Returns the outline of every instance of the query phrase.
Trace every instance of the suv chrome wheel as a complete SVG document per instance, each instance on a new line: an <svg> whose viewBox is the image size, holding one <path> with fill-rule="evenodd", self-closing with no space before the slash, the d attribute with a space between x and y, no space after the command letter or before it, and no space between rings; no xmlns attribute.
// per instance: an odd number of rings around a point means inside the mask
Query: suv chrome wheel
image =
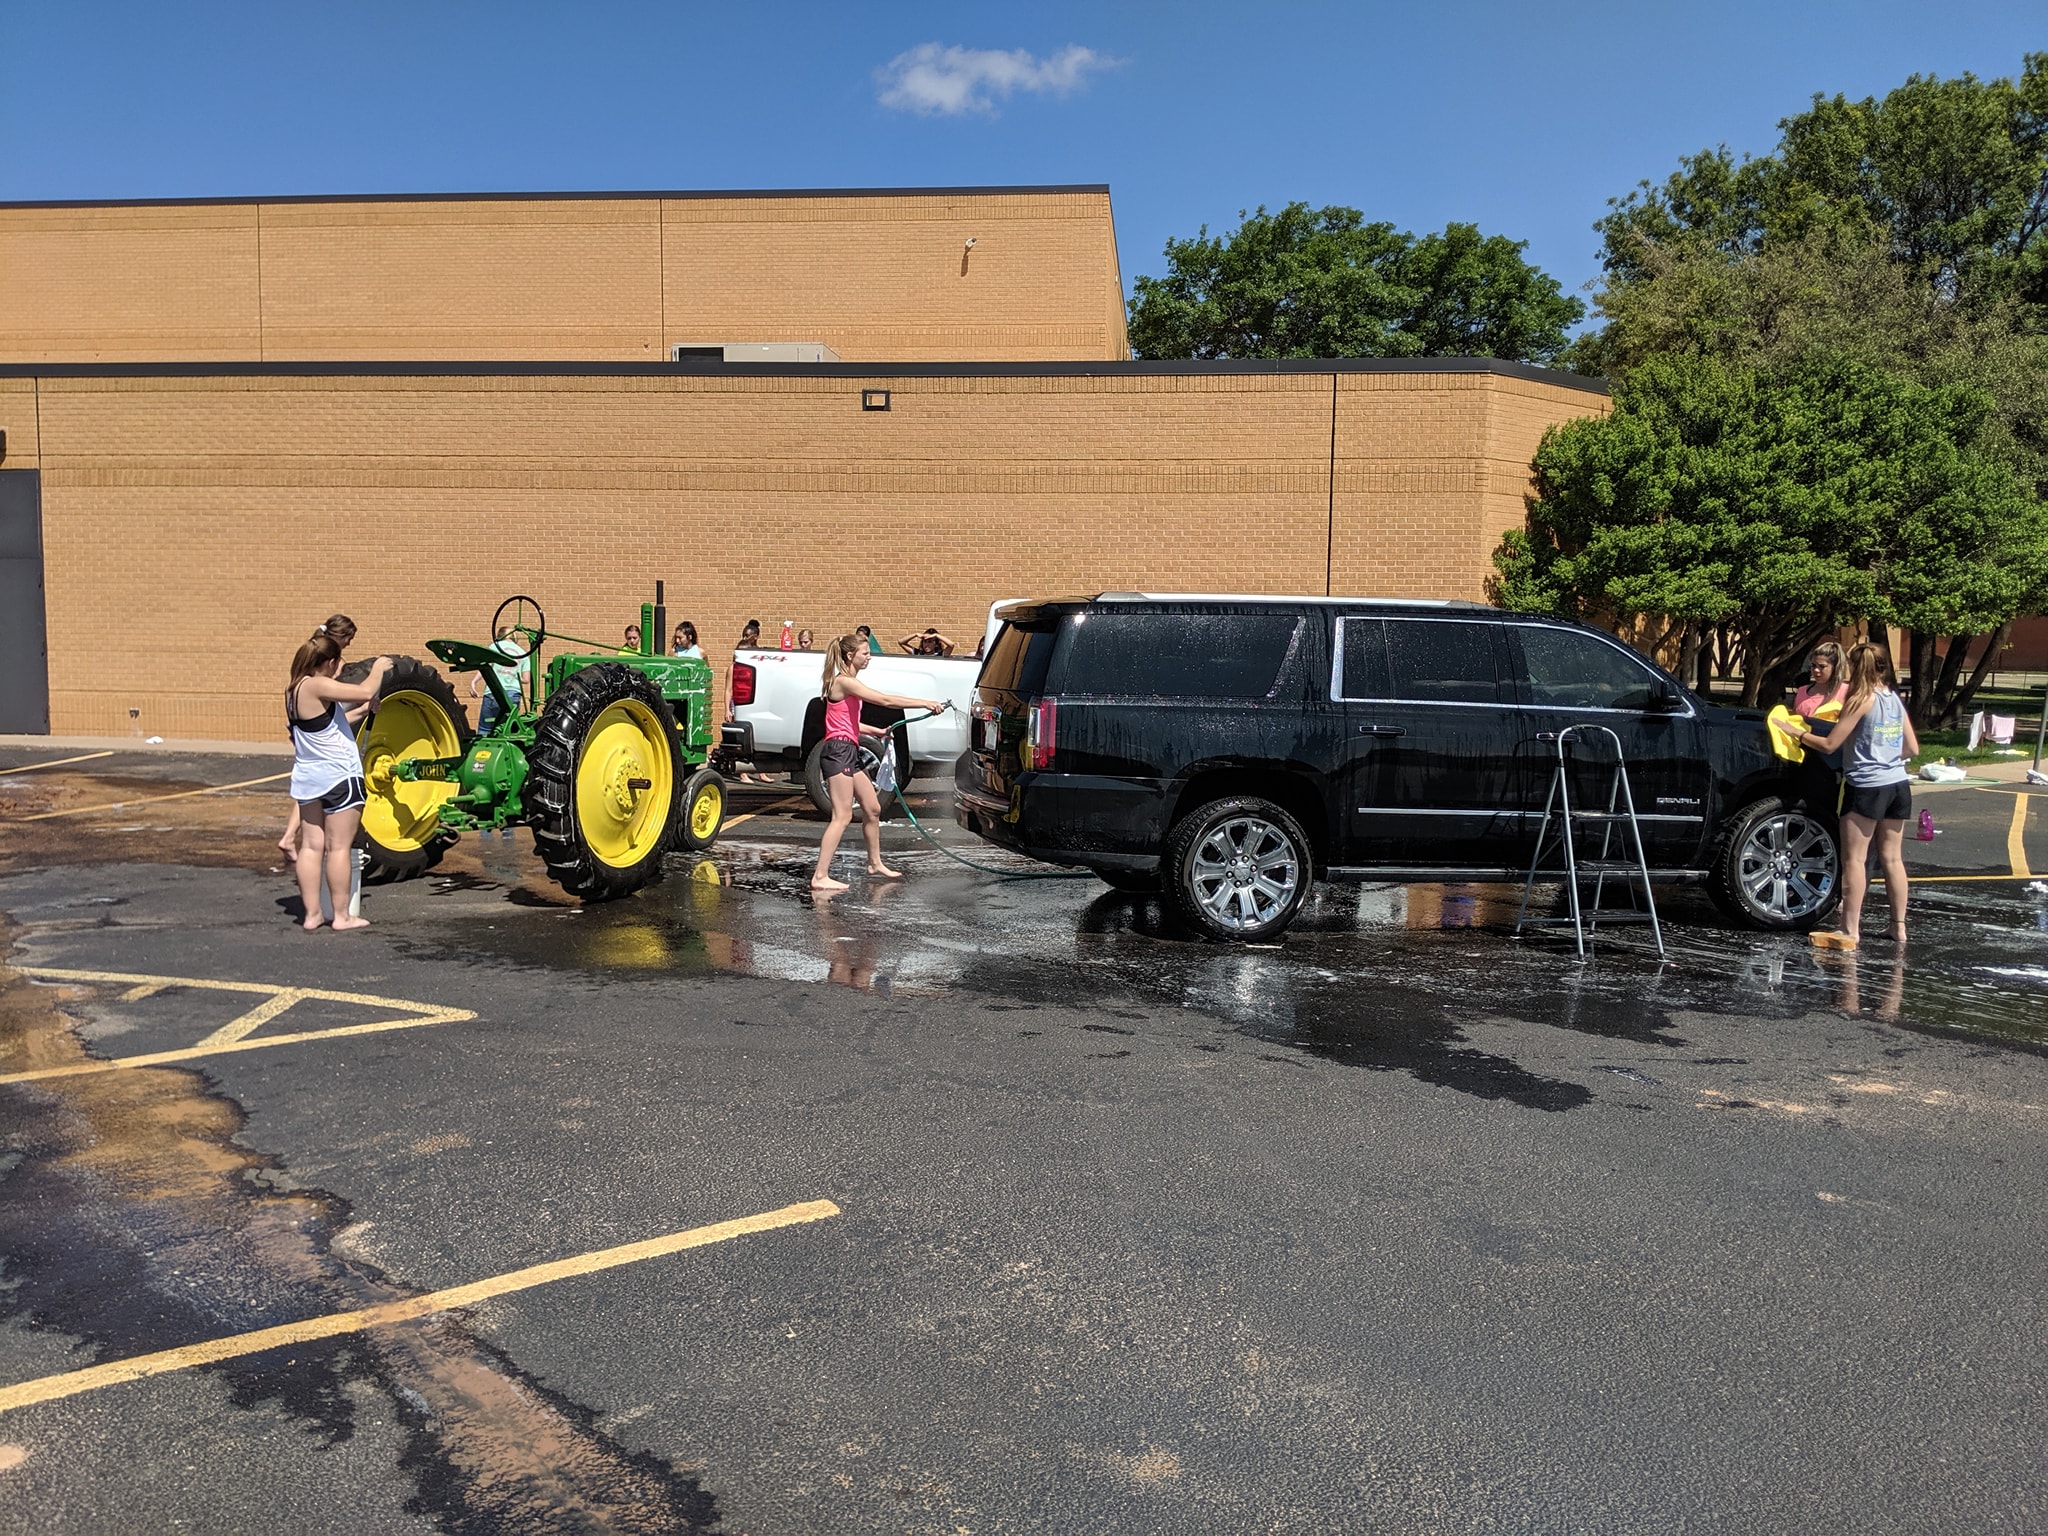
<svg viewBox="0 0 2048 1536"><path fill-rule="evenodd" d="M1730 828L1714 873L1714 893L1732 913L1758 925L1775 928L1809 928L1830 910L1838 897L1839 855L1833 825L1798 808L1770 798L1739 812Z"/></svg>
<svg viewBox="0 0 2048 1536"><path fill-rule="evenodd" d="M1174 830L1163 871L1184 917L1214 937L1243 940L1262 939L1283 929L1299 909L1311 877L1308 845L1297 823L1280 808L1258 799L1231 799L1200 807Z"/></svg>

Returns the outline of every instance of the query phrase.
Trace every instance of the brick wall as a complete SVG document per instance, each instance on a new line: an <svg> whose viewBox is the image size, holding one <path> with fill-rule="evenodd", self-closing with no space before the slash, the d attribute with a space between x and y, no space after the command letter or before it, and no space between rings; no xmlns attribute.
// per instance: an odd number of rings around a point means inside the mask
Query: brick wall
<svg viewBox="0 0 2048 1536"><path fill-rule="evenodd" d="M1159 372L1131 365L1071 373L864 377L835 373L430 376L261 374L0 379L9 466L23 467L40 417L54 732L272 739L288 651L330 610L355 616L365 649L417 652L434 635L482 637L499 598L523 590L545 604L552 628L612 644L662 578L673 619L692 618L721 667L744 619L760 617L772 637L785 617L826 637L867 621L888 639L933 622L970 647L994 598L1109 589L1323 592L1328 565L1338 592L1474 598L1501 530L1520 516L1519 485L1543 424L1605 407L1595 392L1488 372L1335 373L1317 373ZM891 390L889 412L862 412L862 385ZM109 626L147 639L140 652L108 650ZM1332 395L1336 400L1335 525L1332 521Z"/></svg>
<svg viewBox="0 0 2048 1536"><path fill-rule="evenodd" d="M1108 191L1098 188L755 196L376 199L97 206L0 205L0 362L486 360L656 361L676 342L824 341L850 361L1112 360L1128 357Z"/></svg>

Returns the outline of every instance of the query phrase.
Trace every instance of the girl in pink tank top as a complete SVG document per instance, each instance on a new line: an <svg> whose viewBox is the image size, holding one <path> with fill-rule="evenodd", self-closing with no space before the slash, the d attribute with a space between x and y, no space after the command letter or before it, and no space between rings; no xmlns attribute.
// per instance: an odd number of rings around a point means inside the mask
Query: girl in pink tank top
<svg viewBox="0 0 2048 1536"><path fill-rule="evenodd" d="M831 877L830 866L857 800L864 814L863 827L868 874L885 878L901 877L882 860L880 840L880 800L871 778L860 766L861 707L864 702L887 708L944 712L947 702L886 694L863 684L859 676L872 660L866 641L850 633L827 644L821 691L825 702L825 738L819 747L825 783L831 798L831 818L823 834L811 883L812 890L827 893L846 889L846 883ZM888 750L887 736L878 735L878 750Z"/></svg>

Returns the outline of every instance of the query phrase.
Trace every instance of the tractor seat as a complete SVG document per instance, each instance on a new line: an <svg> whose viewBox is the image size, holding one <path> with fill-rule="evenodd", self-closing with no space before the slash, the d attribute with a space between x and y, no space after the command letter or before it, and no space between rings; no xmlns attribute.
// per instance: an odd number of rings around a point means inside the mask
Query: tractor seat
<svg viewBox="0 0 2048 1536"><path fill-rule="evenodd" d="M479 671L488 667L512 664L512 659L488 646L452 639L435 639L427 642L427 647L433 655L457 671Z"/></svg>

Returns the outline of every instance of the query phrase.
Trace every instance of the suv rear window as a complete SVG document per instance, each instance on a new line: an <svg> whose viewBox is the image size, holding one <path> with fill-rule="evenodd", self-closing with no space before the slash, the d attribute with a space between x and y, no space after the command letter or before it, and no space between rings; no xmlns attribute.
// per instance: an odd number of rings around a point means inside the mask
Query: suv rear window
<svg viewBox="0 0 2048 1536"><path fill-rule="evenodd" d="M1041 693L1054 647L1055 633L1051 628L1028 628L1006 622L989 650L977 679L977 686L1016 694L1022 697L1035 697Z"/></svg>
<svg viewBox="0 0 2048 1536"><path fill-rule="evenodd" d="M1272 697L1303 622L1300 614L1289 612L1250 614L1184 614L1094 609L1074 616L1065 624L1050 690L1057 694L1176 698L1254 699Z"/></svg>

